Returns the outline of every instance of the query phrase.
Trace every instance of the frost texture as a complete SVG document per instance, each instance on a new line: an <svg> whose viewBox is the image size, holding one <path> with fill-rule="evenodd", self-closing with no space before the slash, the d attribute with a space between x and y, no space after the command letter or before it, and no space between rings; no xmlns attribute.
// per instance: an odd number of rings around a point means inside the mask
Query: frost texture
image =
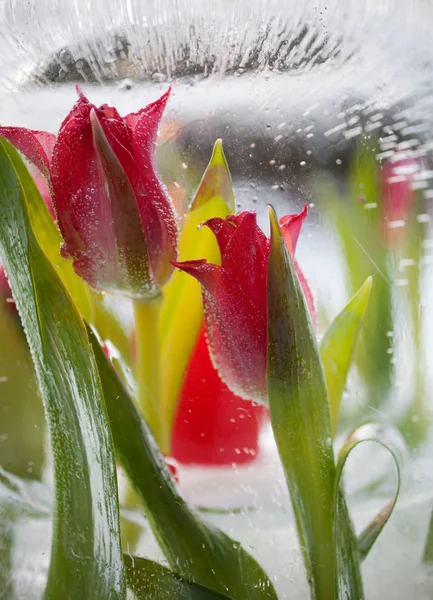
<svg viewBox="0 0 433 600"><path fill-rule="evenodd" d="M282 4L279 0L257 0L234 2L227 0L126 0L120 3L115 0L77 0L73 3L66 0L14 0L1 2L0 17L3 25L0 41L3 83L14 85L30 78L40 82L82 80L100 81L128 77L148 78L159 83L166 77L254 70L305 71L324 65L341 65L347 62L356 63L371 52L394 55L395 64L414 54L411 38L416 30L418 44L424 38L428 43L428 14L432 15L432 6L424 0L407 3L389 0L380 2L338 1L298 2L294 0ZM34 36L35 27L40 34Z"/></svg>

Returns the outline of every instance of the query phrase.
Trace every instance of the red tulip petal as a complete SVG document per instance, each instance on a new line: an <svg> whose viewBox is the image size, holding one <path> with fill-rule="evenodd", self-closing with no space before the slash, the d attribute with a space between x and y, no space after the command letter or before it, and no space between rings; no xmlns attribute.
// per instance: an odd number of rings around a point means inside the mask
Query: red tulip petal
<svg viewBox="0 0 433 600"><path fill-rule="evenodd" d="M148 256L154 280L161 285L168 279L172 270L170 261L176 259L177 229L172 204L157 176L154 163L155 143L158 127L169 93L137 113L122 118L115 108L105 105L95 111L109 143L126 174L134 192L148 251Z"/></svg>
<svg viewBox="0 0 433 600"><path fill-rule="evenodd" d="M210 219L204 223L214 234L218 244L221 255L222 257L224 254L227 246L233 235L236 225L232 223L225 219L216 217L211 219Z"/></svg>
<svg viewBox="0 0 433 600"><path fill-rule="evenodd" d="M221 268L217 265L210 264L204 259L199 260L194 260L182 262L171 261L173 266L196 278L199 282L210 294L218 284L218 281L221 276Z"/></svg>
<svg viewBox="0 0 433 600"><path fill-rule="evenodd" d="M159 283L165 283L171 273L170 262L176 258L177 238L178 233L174 209L171 201L157 174L155 156L156 137L159 123L169 96L169 91L164 96L141 111L132 131L132 146L134 155L140 170L141 188L137 196L138 205L149 251L149 256L154 276Z"/></svg>
<svg viewBox="0 0 433 600"><path fill-rule="evenodd" d="M305 203L303 210L297 214L283 216L279 221L282 234L288 249L292 255L295 253L299 236L302 228L303 222L308 213L308 207ZM304 293L308 308L314 325L316 324L316 311L312 294L307 281L304 276L296 260L294 262L296 270L302 289Z"/></svg>
<svg viewBox="0 0 433 600"><path fill-rule="evenodd" d="M177 414L174 426L171 447L172 456L181 463L190 464L225 465L235 463L240 464L252 461L257 455L260 428L266 409L251 402L243 400L231 392L221 379L212 364L209 355L204 328L202 327L197 343L188 366L186 377L181 391Z"/></svg>
<svg viewBox="0 0 433 600"><path fill-rule="evenodd" d="M219 235L222 249L222 267L207 264L203 261L175 264L180 268L196 277L203 287L203 300L207 335L212 361L223 380L234 393L246 399L262 402L266 400L266 278L268 247L268 242L257 226L255 214L251 212L245 212L238 215L227 217L233 229L222 228L218 220L211 220L209 226ZM226 239L231 231L231 239Z"/></svg>
<svg viewBox="0 0 433 600"><path fill-rule="evenodd" d="M49 172L52 155L53 147L56 140L56 136L50 133L15 127L0 127L0 135L7 139L13 145L32 163L38 168L45 177L49 177Z"/></svg>
<svg viewBox="0 0 433 600"><path fill-rule="evenodd" d="M237 215L231 215L228 220L236 225L232 236L225 249L222 259L222 267L233 274L238 273L240 267L242 271L239 281L244 284L250 295L255 298L261 304L263 300L263 294L266 284L266 273L269 250L269 245L268 241L256 222L256 216L254 212L244 212Z"/></svg>
<svg viewBox="0 0 433 600"><path fill-rule="evenodd" d="M239 281L236 274L228 273L223 270L222 275L214 284L214 288L211 293L204 291L203 298L206 327L211 358L222 379L234 393L243 398L262 402L266 401L266 302L256 302L249 293L248 287Z"/></svg>
<svg viewBox="0 0 433 600"><path fill-rule="evenodd" d="M294 263L295 267L307 304L312 321L314 326L316 325L316 319L317 315L314 302L313 296L308 283L299 266L295 258Z"/></svg>
<svg viewBox="0 0 433 600"><path fill-rule="evenodd" d="M100 289L115 288L118 277L115 250L115 243L109 199L105 177L96 153L90 121L90 112L92 105L82 95L61 126L53 152L51 175L56 210L58 221L65 243L62 249L63 256L73 258L75 271L93 286Z"/></svg>
<svg viewBox="0 0 433 600"><path fill-rule="evenodd" d="M117 285L118 289L122 289L135 297L145 297L155 292L154 287L149 271L149 264L146 243L133 188L113 148L108 141L95 110L91 108L90 117L95 148L107 181L111 212L111 220L116 240L116 250L120 279Z"/></svg>
<svg viewBox="0 0 433 600"><path fill-rule="evenodd" d="M11 292L6 274L3 266L0 263L0 294L3 296L12 294L11 293Z"/></svg>
<svg viewBox="0 0 433 600"><path fill-rule="evenodd" d="M30 166L29 170L36 185L53 219L56 219L54 210L50 191L48 183L46 179L36 167Z"/></svg>
<svg viewBox="0 0 433 600"><path fill-rule="evenodd" d="M124 119L125 123L132 133L138 121L143 114L153 117L156 121L156 127L155 140L158 127L167 103L171 93L172 89L170 86L169 89L159 98L155 101L147 105L135 113L131 113L125 116Z"/></svg>
<svg viewBox="0 0 433 600"><path fill-rule="evenodd" d="M305 203L303 210L299 214L287 215L282 217L279 221L282 234L288 248L292 255L295 253L298 240L302 227L304 219L305 219L308 213L308 207Z"/></svg>

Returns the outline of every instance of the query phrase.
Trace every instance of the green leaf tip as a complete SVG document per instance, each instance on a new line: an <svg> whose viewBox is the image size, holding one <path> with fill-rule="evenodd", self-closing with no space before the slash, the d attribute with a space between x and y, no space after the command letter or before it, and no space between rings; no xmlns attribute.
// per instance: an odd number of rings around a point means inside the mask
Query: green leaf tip
<svg viewBox="0 0 433 600"><path fill-rule="evenodd" d="M373 277L369 276L362 285L356 294L352 298L349 304L351 304L353 308L362 306L366 307L371 291L373 283Z"/></svg>
<svg viewBox="0 0 433 600"><path fill-rule="evenodd" d="M225 155L223 149L223 143L221 138L219 138L215 141L214 145L211 158L210 163L214 165L219 165L224 166L228 171L228 166Z"/></svg>
<svg viewBox="0 0 433 600"><path fill-rule="evenodd" d="M213 198L218 197L223 199L230 212L234 212L235 208L235 200L232 185L232 180L229 168L223 149L222 139L218 138L215 142L210 160L207 166L196 192L190 207L190 212L199 208L210 202Z"/></svg>
<svg viewBox="0 0 433 600"><path fill-rule="evenodd" d="M268 214L270 223L271 237L271 243L282 238L281 231L279 225L277 216L275 210L272 205L268 205Z"/></svg>
<svg viewBox="0 0 433 600"><path fill-rule="evenodd" d="M332 433L335 434L337 426L342 396L345 388L348 374L352 363L360 329L365 315L372 286L373 278L370 276L334 320L326 332L320 344L320 353L325 374L330 410Z"/></svg>

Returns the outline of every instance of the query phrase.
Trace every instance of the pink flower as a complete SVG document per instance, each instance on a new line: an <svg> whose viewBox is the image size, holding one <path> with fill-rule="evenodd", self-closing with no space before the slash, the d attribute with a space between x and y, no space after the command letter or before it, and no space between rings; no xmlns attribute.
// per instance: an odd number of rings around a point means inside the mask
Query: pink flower
<svg viewBox="0 0 433 600"><path fill-rule="evenodd" d="M104 105L98 108L89 102L80 91L78 100L62 124L57 137L48 133L12 127L0 127L0 134L11 142L35 165L48 181L59 226L64 240L62 255L73 259L75 271L92 286L100 290L121 292L135 298L145 298L158 293L158 287L166 282L172 271L171 261L176 257L177 229L174 211L170 200L156 173L155 162L155 144L158 126L169 96L170 90L159 99L137 112L121 117L115 108Z"/></svg>
<svg viewBox="0 0 433 600"><path fill-rule="evenodd" d="M264 403L266 399L267 297L266 288L269 241L256 223L255 212L244 212L224 219L215 218L205 222L216 237L221 253L221 266L198 260L173 264L182 270L192 275L201 283L207 336L211 358L222 379L233 392L243 398ZM306 205L300 214L283 217L280 222L284 238L290 252L294 253L304 218L308 215ZM311 314L315 314L312 296L306 281L297 265L297 270Z"/></svg>

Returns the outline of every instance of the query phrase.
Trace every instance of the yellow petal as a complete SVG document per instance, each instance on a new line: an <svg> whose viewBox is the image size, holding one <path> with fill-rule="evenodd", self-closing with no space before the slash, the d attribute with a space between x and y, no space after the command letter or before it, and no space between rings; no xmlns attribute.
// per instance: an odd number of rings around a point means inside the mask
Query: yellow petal
<svg viewBox="0 0 433 600"><path fill-rule="evenodd" d="M176 414L178 400L186 369L198 335L203 316L200 287L197 281L177 270L164 289L164 301L161 313L159 332L161 355L161 401L166 433L166 438L163 442L162 450L168 453L173 422ZM224 218L234 211L235 205L231 177L223 151L221 139L216 141L212 156L185 218L180 238L178 260L182 261L205 258L210 262L218 264L220 260L220 253L214 236L211 231L200 224L213 217Z"/></svg>

